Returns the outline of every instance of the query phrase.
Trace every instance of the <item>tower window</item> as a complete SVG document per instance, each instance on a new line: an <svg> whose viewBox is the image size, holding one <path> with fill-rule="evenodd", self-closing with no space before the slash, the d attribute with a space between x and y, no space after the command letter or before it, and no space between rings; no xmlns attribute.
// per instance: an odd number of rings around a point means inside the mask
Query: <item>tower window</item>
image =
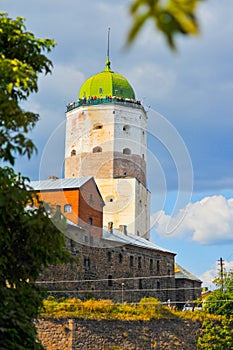
<svg viewBox="0 0 233 350"><path fill-rule="evenodd" d="M102 127L104 126L100 123L96 123L96 125L95 123L93 129L96 130L104 128Z"/></svg>
<svg viewBox="0 0 233 350"><path fill-rule="evenodd" d="M89 217L88 222L89 225L92 225L93 224L93 220L92 217Z"/></svg>
<svg viewBox="0 0 233 350"><path fill-rule="evenodd" d="M124 125L123 127L123 131L124 131L128 132L130 128L130 126L128 125Z"/></svg>
<svg viewBox="0 0 233 350"><path fill-rule="evenodd" d="M71 152L71 156L75 156L76 154L76 150L73 149Z"/></svg>
<svg viewBox="0 0 233 350"><path fill-rule="evenodd" d="M64 207L64 212L67 213L71 213L72 211L72 205L70 204L65 204Z"/></svg>
<svg viewBox="0 0 233 350"><path fill-rule="evenodd" d="M131 154L131 150L128 148L124 148L123 150L123 154L130 155Z"/></svg>
<svg viewBox="0 0 233 350"><path fill-rule="evenodd" d="M98 153L102 152L102 148L98 146L97 146L93 148L92 152L94 153Z"/></svg>

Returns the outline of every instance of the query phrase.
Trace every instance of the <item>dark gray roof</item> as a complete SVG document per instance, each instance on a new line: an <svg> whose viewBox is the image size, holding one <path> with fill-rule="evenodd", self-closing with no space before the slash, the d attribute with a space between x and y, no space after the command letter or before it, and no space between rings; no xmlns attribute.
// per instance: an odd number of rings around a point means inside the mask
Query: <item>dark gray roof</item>
<svg viewBox="0 0 233 350"><path fill-rule="evenodd" d="M103 230L103 239L123 244L127 244L153 250L160 251L176 255L176 254L163 248L144 238L131 234L127 233L127 235L116 229L115 230L114 228L112 233L108 232L106 227L104 227Z"/></svg>
<svg viewBox="0 0 233 350"><path fill-rule="evenodd" d="M186 279L195 281L202 282L200 279L193 275L182 267L180 265L176 264L175 265L175 278L178 279Z"/></svg>
<svg viewBox="0 0 233 350"><path fill-rule="evenodd" d="M35 190L37 191L48 190L69 189L74 188L79 188L81 187L93 177L84 177L82 178L77 178L55 179L51 179L35 181L31 181L29 185L31 187Z"/></svg>

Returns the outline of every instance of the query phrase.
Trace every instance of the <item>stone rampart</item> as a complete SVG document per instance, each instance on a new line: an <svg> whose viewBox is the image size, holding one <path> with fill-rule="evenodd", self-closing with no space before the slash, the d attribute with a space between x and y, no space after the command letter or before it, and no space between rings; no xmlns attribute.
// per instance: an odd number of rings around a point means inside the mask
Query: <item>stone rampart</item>
<svg viewBox="0 0 233 350"><path fill-rule="evenodd" d="M160 350L196 350L197 340L200 333L201 323L190 320L176 319L178 320L166 320L162 319L158 320L144 321L96 320L64 319L41 319L36 322L39 338L47 350L140 350L149 350L153 349Z"/></svg>

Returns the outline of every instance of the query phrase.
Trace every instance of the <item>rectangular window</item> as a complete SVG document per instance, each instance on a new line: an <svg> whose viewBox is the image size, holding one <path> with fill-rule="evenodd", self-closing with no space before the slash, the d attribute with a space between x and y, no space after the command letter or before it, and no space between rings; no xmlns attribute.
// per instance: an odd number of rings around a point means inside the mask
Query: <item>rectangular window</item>
<svg viewBox="0 0 233 350"><path fill-rule="evenodd" d="M130 267L133 267L134 265L134 257L132 256L130 256Z"/></svg>
<svg viewBox="0 0 233 350"><path fill-rule="evenodd" d="M153 259L150 259L150 261L149 268L151 272L153 269Z"/></svg>
<svg viewBox="0 0 233 350"><path fill-rule="evenodd" d="M138 268L141 269L142 267L142 258L140 257L138 257Z"/></svg>
<svg viewBox="0 0 233 350"><path fill-rule="evenodd" d="M108 286L111 287L113 286L112 275L109 275L108 278Z"/></svg>

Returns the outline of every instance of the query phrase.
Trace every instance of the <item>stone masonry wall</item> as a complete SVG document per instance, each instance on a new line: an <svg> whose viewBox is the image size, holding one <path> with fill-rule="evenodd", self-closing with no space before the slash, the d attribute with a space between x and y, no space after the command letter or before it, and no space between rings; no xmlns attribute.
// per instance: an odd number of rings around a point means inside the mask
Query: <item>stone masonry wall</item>
<svg viewBox="0 0 233 350"><path fill-rule="evenodd" d="M53 294L58 295L67 295L84 299L90 298L101 299L110 299L116 302L137 302L143 297L154 297L163 302L170 301L175 301L174 255L164 252L144 249L127 245L123 246L114 246L110 241L108 246L104 248L95 247L91 247L87 245L82 245L70 240L71 246L67 248L78 258L78 262L71 265L53 266L45 270L38 280L38 283L42 283Z"/></svg>
<svg viewBox="0 0 233 350"><path fill-rule="evenodd" d="M197 339L200 333L201 325L199 322L195 322L191 320L162 320L138 321L100 320L102 321L90 320L68 319L57 320L53 319L39 319L36 323L38 334L40 340L47 350L140 350L149 350L153 349L160 350L196 350Z"/></svg>

